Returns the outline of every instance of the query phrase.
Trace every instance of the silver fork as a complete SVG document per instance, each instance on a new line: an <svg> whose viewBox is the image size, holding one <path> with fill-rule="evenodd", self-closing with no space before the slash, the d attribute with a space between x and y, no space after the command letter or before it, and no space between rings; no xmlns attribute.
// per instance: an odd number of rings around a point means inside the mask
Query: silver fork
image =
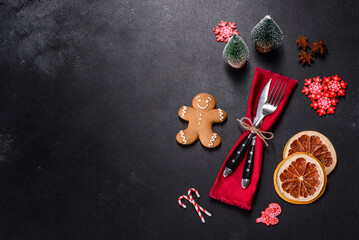
<svg viewBox="0 0 359 240"><path fill-rule="evenodd" d="M254 123L255 127L258 127L261 123L262 121L265 117L274 113L278 106L286 89L287 85L288 84L284 84L284 82L281 82L278 84L279 81L277 80L272 90L269 95L269 96L263 106L262 110L262 114L260 118L258 119L256 123ZM283 91L282 92L283 85L284 87ZM278 90L279 88L279 92Z"/></svg>
<svg viewBox="0 0 359 240"><path fill-rule="evenodd" d="M259 127L262 121L266 116L270 115L275 112L278 107L280 103L287 86L288 85L283 82L281 82L277 80L274 86L262 108L262 112L261 116L254 125L257 129ZM256 136L255 135L252 139L252 140L248 154L245 163L242 176L242 188L246 189L249 186L251 178L253 166L254 154L256 138ZM251 135L255 134L252 131ZM284 89L282 91L282 89L284 85Z"/></svg>

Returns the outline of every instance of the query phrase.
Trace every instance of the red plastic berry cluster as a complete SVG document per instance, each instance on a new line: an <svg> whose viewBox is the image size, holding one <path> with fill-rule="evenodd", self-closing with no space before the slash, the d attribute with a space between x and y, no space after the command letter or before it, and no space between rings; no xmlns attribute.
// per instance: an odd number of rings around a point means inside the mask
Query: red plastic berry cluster
<svg viewBox="0 0 359 240"><path fill-rule="evenodd" d="M217 27L213 29L217 39L217 42L222 41L220 42L226 41L224 42L228 42L231 37L234 33L237 33L238 35L238 29L237 31L235 22L230 22L224 21L222 20Z"/></svg>
<svg viewBox="0 0 359 240"><path fill-rule="evenodd" d="M337 75L330 77L325 77L322 79L318 76L312 79L305 79L304 86L302 92L309 97L312 101L311 107L316 110L319 115L320 116L328 114L334 114L335 108L338 101L337 97L345 95L345 90L348 84L342 80Z"/></svg>

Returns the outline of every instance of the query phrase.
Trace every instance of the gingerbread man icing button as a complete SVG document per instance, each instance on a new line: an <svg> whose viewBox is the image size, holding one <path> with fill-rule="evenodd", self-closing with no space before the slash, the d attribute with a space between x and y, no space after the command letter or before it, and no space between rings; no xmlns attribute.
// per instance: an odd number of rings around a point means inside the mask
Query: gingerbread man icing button
<svg viewBox="0 0 359 240"><path fill-rule="evenodd" d="M184 145L188 145L193 143L199 138L202 145L208 148L214 148L220 145L221 139L218 134L213 132L212 127L213 123L220 123L225 121L227 114L224 110L220 109L215 109L216 103L215 98L211 95L207 93L200 93L194 97L192 103L192 107L185 106L181 107L178 113L179 117L189 122L188 127L184 130L180 130L176 136L177 142Z"/></svg>

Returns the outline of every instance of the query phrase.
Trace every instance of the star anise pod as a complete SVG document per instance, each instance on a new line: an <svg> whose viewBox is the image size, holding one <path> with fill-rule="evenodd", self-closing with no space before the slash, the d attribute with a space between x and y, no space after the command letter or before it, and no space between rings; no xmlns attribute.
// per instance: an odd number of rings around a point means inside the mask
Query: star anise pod
<svg viewBox="0 0 359 240"><path fill-rule="evenodd" d="M319 54L323 55L323 54L327 53L327 49L325 44L324 42L320 40L320 41L313 42L312 46L311 53L315 54Z"/></svg>
<svg viewBox="0 0 359 240"><path fill-rule="evenodd" d="M303 66L306 62L309 66L311 63L311 61L314 61L313 54L311 53L306 53L305 51L301 50L301 53L298 54L299 58L298 61L300 62L301 60L301 63Z"/></svg>
<svg viewBox="0 0 359 240"><path fill-rule="evenodd" d="M306 48L306 47L310 48L310 45L308 40L307 37L303 36L299 36L299 37L296 41L298 45L298 48L302 48L304 51Z"/></svg>

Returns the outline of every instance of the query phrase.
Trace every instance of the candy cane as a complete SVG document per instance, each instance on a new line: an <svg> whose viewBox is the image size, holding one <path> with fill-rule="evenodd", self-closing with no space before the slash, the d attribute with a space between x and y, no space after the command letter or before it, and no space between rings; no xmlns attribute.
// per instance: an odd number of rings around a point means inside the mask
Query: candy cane
<svg viewBox="0 0 359 240"><path fill-rule="evenodd" d="M198 191L194 188L190 188L188 191L188 195L190 199L191 200L193 205L197 205L199 209L207 215L211 217L212 216L211 213L210 213L204 209L194 201L193 196L192 197L191 192L195 192L198 198L200 198L200 195Z"/></svg>
<svg viewBox="0 0 359 240"><path fill-rule="evenodd" d="M189 197L189 200L193 205L194 206L196 211L200 218L203 223L205 223L205 220L198 206L195 202L191 195L190 194L190 190L191 190L190 188L188 193ZM199 196L199 194L200 193L196 192L197 196Z"/></svg>
<svg viewBox="0 0 359 240"><path fill-rule="evenodd" d="M179 197L178 202L181 207L186 208L186 205L182 203L182 199L184 198L189 201L190 201L187 196L183 195Z"/></svg>
<svg viewBox="0 0 359 240"><path fill-rule="evenodd" d="M188 197L189 195L190 199L194 199L193 198L191 194L192 191L196 193L197 197L200 198L200 195L198 191L194 188L190 188L188 191Z"/></svg>
<svg viewBox="0 0 359 240"><path fill-rule="evenodd" d="M190 188L188 191L188 196L184 195L180 196L178 200L179 205L183 208L186 208L186 205L182 203L182 199L185 199L191 203L194 207L202 222L205 223L205 220L201 212L201 211L208 215L209 216L211 216L211 213L210 213L204 209L199 205L195 202L191 194L192 191L195 192L198 198L200 197L199 192L194 188Z"/></svg>

